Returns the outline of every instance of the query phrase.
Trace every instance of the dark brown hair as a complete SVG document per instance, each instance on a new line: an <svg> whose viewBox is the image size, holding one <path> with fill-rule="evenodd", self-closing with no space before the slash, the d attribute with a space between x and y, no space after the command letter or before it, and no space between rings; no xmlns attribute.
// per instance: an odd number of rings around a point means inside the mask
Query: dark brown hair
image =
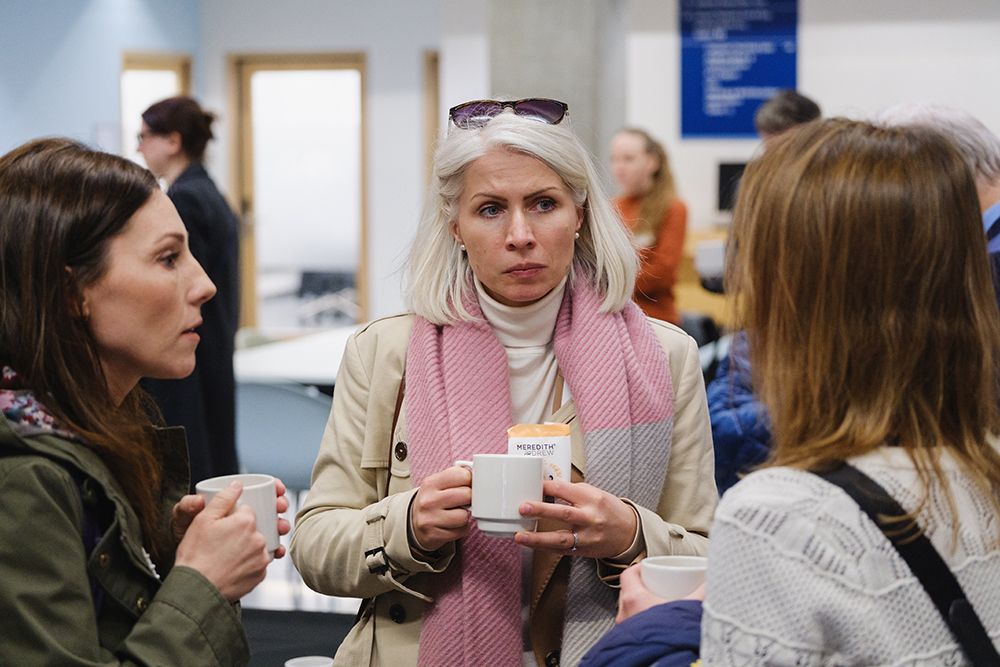
<svg viewBox="0 0 1000 667"><path fill-rule="evenodd" d="M771 414L774 440L773 464L818 469L891 443L907 450L926 488L935 476L949 489L935 453L947 447L989 496L1000 515L1000 455L989 440L1000 431L997 382L1000 357L1000 320L993 290L974 179L962 156L946 139L932 130L910 127L886 128L842 118L808 124L781 136L745 171L735 212L729 271L749 338L755 385Z"/></svg>
<svg viewBox="0 0 1000 667"><path fill-rule="evenodd" d="M648 232L656 236L666 213L676 198L676 190L666 151L662 144L644 130L637 128L623 128L620 132L634 135L640 138L643 142L645 152L656 160L658 166L652 177L652 184L650 190L643 195L640 208L639 219L633 229L633 233L638 236Z"/></svg>
<svg viewBox="0 0 1000 667"><path fill-rule="evenodd" d="M207 144L214 136L211 127L215 118L214 114L204 111L195 99L185 96L179 96L162 100L150 106L142 115L142 119L154 133L162 135L178 132L181 138L182 148L189 161L202 162Z"/></svg>
<svg viewBox="0 0 1000 667"><path fill-rule="evenodd" d="M11 366L63 427L75 433L104 460L139 516L147 545L154 554L162 552L164 536L159 499L162 466L154 446L152 426L142 390L134 389L119 407L113 402L89 326L81 312L81 289L102 277L107 265L108 242L125 228L133 214L147 202L158 184L148 171L121 157L95 151L68 139L43 139L26 143L0 158L0 363Z"/></svg>
<svg viewBox="0 0 1000 667"><path fill-rule="evenodd" d="M797 125L803 124L820 118L821 112L819 105L809 98L793 90L782 90L760 106L755 114L754 121L757 131L762 134L777 135Z"/></svg>

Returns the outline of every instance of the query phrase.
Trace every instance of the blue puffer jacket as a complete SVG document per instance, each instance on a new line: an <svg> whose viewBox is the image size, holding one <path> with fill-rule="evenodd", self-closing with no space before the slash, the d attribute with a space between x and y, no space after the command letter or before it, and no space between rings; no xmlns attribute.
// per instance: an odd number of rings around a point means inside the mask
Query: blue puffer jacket
<svg viewBox="0 0 1000 667"><path fill-rule="evenodd" d="M765 407L753 396L747 338L744 331L734 335L728 354L721 362L716 376L708 386L707 395L716 459L715 473L718 490L721 495L738 481L740 476L766 460L770 453L771 445L770 421Z"/></svg>
<svg viewBox="0 0 1000 667"><path fill-rule="evenodd" d="M581 662L579 667L688 667L698 659L700 644L700 629L702 613L702 602L694 600L680 600L652 607L618 624L590 649Z"/></svg>

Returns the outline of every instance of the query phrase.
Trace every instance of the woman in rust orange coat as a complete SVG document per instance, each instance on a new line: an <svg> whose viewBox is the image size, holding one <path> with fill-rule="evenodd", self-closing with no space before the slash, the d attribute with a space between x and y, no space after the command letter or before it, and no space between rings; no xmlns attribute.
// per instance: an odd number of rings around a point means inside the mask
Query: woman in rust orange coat
<svg viewBox="0 0 1000 667"><path fill-rule="evenodd" d="M627 127L616 134L611 143L612 171L623 194L614 201L621 217L632 232L641 254L641 267L636 282L634 300L648 316L678 324L680 317L675 303L674 288L682 255L687 222L687 207L677 196L665 149L645 131Z"/></svg>

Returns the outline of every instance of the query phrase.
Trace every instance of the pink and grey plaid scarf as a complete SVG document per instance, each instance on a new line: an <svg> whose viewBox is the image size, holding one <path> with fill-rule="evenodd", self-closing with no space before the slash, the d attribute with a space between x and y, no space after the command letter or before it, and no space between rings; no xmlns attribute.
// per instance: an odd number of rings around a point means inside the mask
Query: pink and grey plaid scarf
<svg viewBox="0 0 1000 667"><path fill-rule="evenodd" d="M580 284L566 290L554 331L554 354L572 395L585 440L588 483L647 507L656 507L661 494L670 451L673 417L673 390L666 355L640 310L631 302L620 313L599 313L600 298L593 288ZM425 477L477 453L507 453L506 429L513 423L506 353L474 300L466 306L478 320L439 327L417 316L408 346L406 397L414 483L419 485ZM419 649L419 665L521 665L521 548L511 541L488 538L473 527L448 570L437 577L433 593L437 599L425 615ZM597 578L594 559L573 559L563 628L562 664L576 664L590 646L614 623L616 593Z"/></svg>

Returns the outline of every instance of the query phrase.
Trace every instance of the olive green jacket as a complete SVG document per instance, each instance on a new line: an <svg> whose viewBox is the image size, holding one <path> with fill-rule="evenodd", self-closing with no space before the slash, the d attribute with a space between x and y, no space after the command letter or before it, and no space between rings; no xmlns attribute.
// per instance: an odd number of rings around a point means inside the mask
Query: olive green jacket
<svg viewBox="0 0 1000 667"><path fill-rule="evenodd" d="M160 564L159 580L143 549L138 518L108 468L90 448L52 433L15 434L11 424L0 414L0 636L0 665L67 666L145 665L186 666L243 665L249 661L248 646L237 608L227 602L212 584L194 569ZM181 429L163 429L157 441L165 462L163 508L166 530L172 506L188 488L186 446ZM97 546L88 553L83 538L85 513L100 515L103 533ZM102 589L100 605L95 604L90 586L94 582Z"/></svg>

